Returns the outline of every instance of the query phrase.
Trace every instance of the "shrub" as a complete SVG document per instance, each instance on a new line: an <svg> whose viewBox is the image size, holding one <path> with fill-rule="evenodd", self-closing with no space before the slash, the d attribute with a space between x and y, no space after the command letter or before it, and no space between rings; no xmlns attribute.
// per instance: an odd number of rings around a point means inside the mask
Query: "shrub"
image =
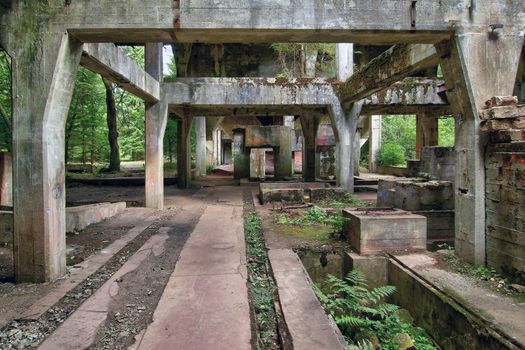
<svg viewBox="0 0 525 350"><path fill-rule="evenodd" d="M397 166L406 164L405 155L405 151L403 147L397 144L383 144L378 154L377 161L379 165L386 166Z"/></svg>

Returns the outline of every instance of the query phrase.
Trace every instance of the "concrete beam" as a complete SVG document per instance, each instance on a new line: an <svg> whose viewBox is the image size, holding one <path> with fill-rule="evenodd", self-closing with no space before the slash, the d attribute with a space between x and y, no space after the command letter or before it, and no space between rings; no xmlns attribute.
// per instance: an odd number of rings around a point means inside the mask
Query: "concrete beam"
<svg viewBox="0 0 525 350"><path fill-rule="evenodd" d="M340 100L345 105L353 103L373 94L412 74L425 69L438 66L440 57L433 45L395 45L377 57L343 83L339 91Z"/></svg>
<svg viewBox="0 0 525 350"><path fill-rule="evenodd" d="M113 44L84 44L81 60L81 65L90 70L103 76L109 80L114 82L121 88L148 102L152 103L160 101L160 82L145 71L134 61L119 48Z"/></svg>
<svg viewBox="0 0 525 350"><path fill-rule="evenodd" d="M503 13L511 18L521 10L518 1L503 10L498 0L486 0L482 6L473 7L465 5L465 0L449 0L417 2L412 10L412 0L358 0L350 2L343 0L333 0L328 4L323 0L311 0L299 2L289 1L282 2L263 0L227 0L223 1L201 0L183 1L163 0L149 1L146 8L141 0L125 0L113 3L109 11L104 0L74 2L56 16L57 23L67 23L69 31L82 41L87 42L174 41L181 42L234 43L311 42L343 42L385 44L394 44L400 42L433 43L448 39L453 31L464 23L477 25L486 18L486 14Z"/></svg>
<svg viewBox="0 0 525 350"><path fill-rule="evenodd" d="M362 113L367 115L378 114L415 114L428 112L434 115L447 115L452 113L451 108L445 94L446 90L444 81L438 79L424 78L414 78L410 77L396 83L385 89L375 93L364 99Z"/></svg>

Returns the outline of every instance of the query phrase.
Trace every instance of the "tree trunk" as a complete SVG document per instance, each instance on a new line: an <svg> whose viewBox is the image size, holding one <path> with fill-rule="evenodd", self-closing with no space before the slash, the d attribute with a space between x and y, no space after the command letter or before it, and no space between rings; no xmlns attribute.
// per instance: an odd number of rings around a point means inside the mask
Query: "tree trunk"
<svg viewBox="0 0 525 350"><path fill-rule="evenodd" d="M110 156L109 171L120 171L120 157L118 141L117 118L116 105L111 82L107 81L106 79L102 78L105 86L106 94L107 117L108 133L108 138L110 149Z"/></svg>

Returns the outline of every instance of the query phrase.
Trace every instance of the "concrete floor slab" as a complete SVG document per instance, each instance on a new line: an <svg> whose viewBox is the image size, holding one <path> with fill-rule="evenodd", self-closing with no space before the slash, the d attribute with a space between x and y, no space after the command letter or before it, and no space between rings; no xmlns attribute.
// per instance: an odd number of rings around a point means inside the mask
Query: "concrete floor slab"
<svg viewBox="0 0 525 350"><path fill-rule="evenodd" d="M288 329L292 338L294 350L325 350L345 349L345 344L341 334L334 322L329 319L313 290L308 276L298 256L292 250L286 249L269 250L269 258L278 288L281 306Z"/></svg>
<svg viewBox="0 0 525 350"><path fill-rule="evenodd" d="M220 191L229 194L229 203L208 205L182 251L180 258L160 300L151 323L145 333L133 348L142 350L167 349L202 350L210 349L251 349L251 326L246 279L245 248L243 227L242 208L230 205L233 203L242 203L241 191L229 189ZM205 189L198 192L194 197L210 199L206 195L209 191Z"/></svg>
<svg viewBox="0 0 525 350"><path fill-rule="evenodd" d="M155 312L153 322L148 328L137 349L142 350L164 349L209 350L251 349L251 336L249 312L249 307L247 297L246 280L240 274L226 274L228 275L172 277Z"/></svg>

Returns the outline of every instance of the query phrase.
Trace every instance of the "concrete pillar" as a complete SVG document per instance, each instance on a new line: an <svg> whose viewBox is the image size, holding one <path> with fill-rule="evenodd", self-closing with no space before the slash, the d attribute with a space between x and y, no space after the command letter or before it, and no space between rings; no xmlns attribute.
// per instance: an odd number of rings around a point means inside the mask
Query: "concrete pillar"
<svg viewBox="0 0 525 350"><path fill-rule="evenodd" d="M250 175L250 151L245 146L245 129L237 128L233 130L233 143L234 165L234 178L239 179L248 178Z"/></svg>
<svg viewBox="0 0 525 350"><path fill-rule="evenodd" d="M316 171L316 145L317 133L321 116L316 113L309 113L301 115L301 123L303 134L303 152L302 173L304 181L315 181Z"/></svg>
<svg viewBox="0 0 525 350"><path fill-rule="evenodd" d="M337 185L345 189L350 192L353 192L354 186L354 159L353 154L355 131L357 128L359 118L362 108L362 101L354 103L350 108L349 111L345 113L342 109L338 114L342 114L332 123L335 125L334 132L336 136L336 167Z"/></svg>
<svg viewBox="0 0 525 350"><path fill-rule="evenodd" d="M340 43L336 45L336 73L338 81L345 81L353 74L354 70L354 58L353 56L354 52L352 43Z"/></svg>
<svg viewBox="0 0 525 350"><path fill-rule="evenodd" d="M83 45L66 34L46 33L46 37L36 33L38 38L29 42L22 40L12 45L17 47L10 52L13 59L13 94L14 98L13 123L13 193L14 215L14 253L15 277L17 282L45 282L61 277L66 271L65 210L65 125Z"/></svg>
<svg viewBox="0 0 525 350"><path fill-rule="evenodd" d="M293 136L292 134L293 128L283 126L279 128L280 133L279 142L279 147L274 150L275 178L278 179L282 179L293 176L293 169L292 146Z"/></svg>
<svg viewBox="0 0 525 350"><path fill-rule="evenodd" d="M421 152L424 147L433 146L438 146L438 119L439 118L424 114L417 114L416 137L416 159L421 159Z"/></svg>
<svg viewBox="0 0 525 350"><path fill-rule="evenodd" d="M167 104L163 101L155 103L146 103L145 108L145 141L146 145L145 178L145 203L147 208L163 209L164 203L164 168L163 145L164 136L168 117ZM163 72L163 43L153 43L145 45L145 68L146 72L156 79L162 82Z"/></svg>
<svg viewBox="0 0 525 350"><path fill-rule="evenodd" d="M352 105L348 111L344 111L347 115L340 117L338 123L333 125L337 136L336 153L337 181L338 185L353 193L354 156L354 140L359 116L362 106L362 102L357 102ZM354 72L354 55L353 44L349 43L336 44L336 78L340 81L346 81Z"/></svg>
<svg viewBox="0 0 525 350"><path fill-rule="evenodd" d="M177 120L178 143L178 147L177 151L178 155L177 162L177 181L178 187L182 189L191 187L192 174L191 173L191 151L190 134L193 117L189 116L183 116Z"/></svg>
<svg viewBox="0 0 525 350"><path fill-rule="evenodd" d="M10 207L13 206L13 202L12 163L11 157L10 153L4 152L0 152L0 206L6 206Z"/></svg>
<svg viewBox="0 0 525 350"><path fill-rule="evenodd" d="M206 165L207 167L206 158L206 117L195 117L194 119L196 135L196 170L198 176L206 176Z"/></svg>
<svg viewBox="0 0 525 350"><path fill-rule="evenodd" d="M360 173L360 169L361 147L361 129L357 128L354 138L353 143L353 160L354 158L353 167L354 175L358 177Z"/></svg>
<svg viewBox="0 0 525 350"><path fill-rule="evenodd" d="M266 171L266 149L252 149L250 155L250 179L264 179Z"/></svg>
<svg viewBox="0 0 525 350"><path fill-rule="evenodd" d="M379 151L381 148L382 140L381 135L382 131L381 124L381 115L373 115L368 119L370 120L369 133L369 171L373 172L377 171L377 159Z"/></svg>
<svg viewBox="0 0 525 350"><path fill-rule="evenodd" d="M447 94L456 118L455 150L456 154L455 173L455 247L459 256L476 264L486 264L485 188L484 150L486 143L486 136L479 130L479 111L484 107L484 102L493 96L503 96L512 94L517 73L520 55L523 45L524 33L510 28L497 29L495 33L458 33L448 47L437 45L437 49L443 53L441 63L448 90ZM445 54L449 48L451 53Z"/></svg>

